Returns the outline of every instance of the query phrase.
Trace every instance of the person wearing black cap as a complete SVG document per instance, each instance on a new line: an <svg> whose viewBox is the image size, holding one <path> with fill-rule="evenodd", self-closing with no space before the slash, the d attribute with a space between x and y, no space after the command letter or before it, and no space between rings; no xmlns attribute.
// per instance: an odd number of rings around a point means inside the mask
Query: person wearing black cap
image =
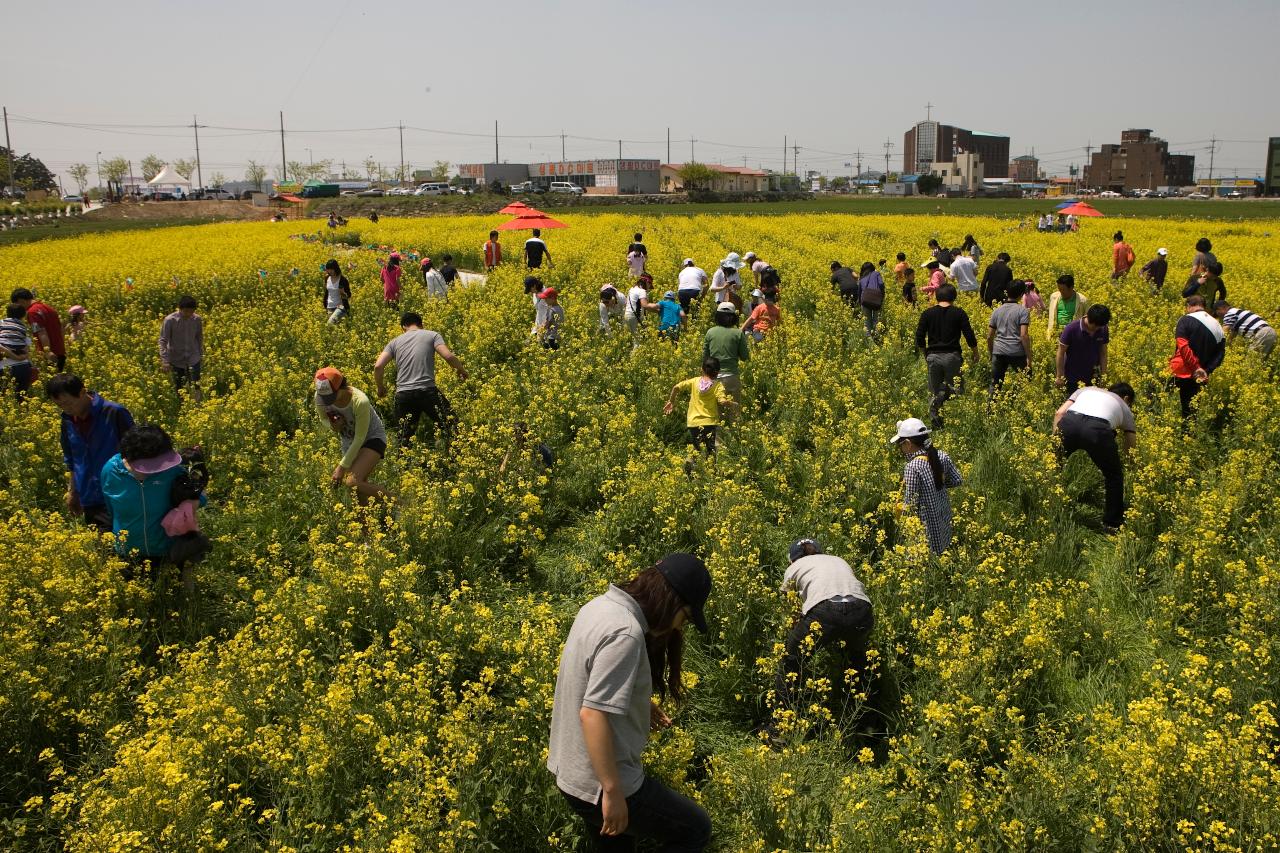
<svg viewBox="0 0 1280 853"><path fill-rule="evenodd" d="M547 763L564 798L596 837L598 849L634 850L637 838L658 839L668 851L702 851L710 843L711 825L707 813L693 801L669 789L644 772L641 759L650 730L670 725L671 720L652 697L655 686L660 697L682 698L683 628L687 620L706 632L705 605L711 590L711 577L703 561L689 554L675 553L666 556L625 584L614 586L579 609L561 655L553 705Z"/></svg>
<svg viewBox="0 0 1280 853"><path fill-rule="evenodd" d="M856 670L861 683L866 684L867 661L866 657L867 641L873 626L872 606L863 585L845 559L825 554L817 541L806 538L792 543L789 552L790 564L784 575L781 590L795 589L801 599L800 611L786 638L784 655L779 665L774 688L774 707L783 710L792 708L794 691L803 687L803 672L809 660L818 649L836 642L842 643L849 669ZM813 643L805 642L816 627L818 631Z"/></svg>

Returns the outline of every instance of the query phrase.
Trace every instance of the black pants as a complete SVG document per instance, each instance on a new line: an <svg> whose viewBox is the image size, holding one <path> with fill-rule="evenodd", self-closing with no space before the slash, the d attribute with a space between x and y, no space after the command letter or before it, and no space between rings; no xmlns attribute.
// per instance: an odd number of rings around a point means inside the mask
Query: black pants
<svg viewBox="0 0 1280 853"><path fill-rule="evenodd" d="M1085 451L1103 475L1105 487L1105 503L1103 523L1111 527L1119 527L1123 521L1124 509L1123 498L1124 492L1123 471L1114 429L1104 419L1068 412L1061 420L1059 425L1064 453L1068 456L1078 450Z"/></svg>
<svg viewBox="0 0 1280 853"><path fill-rule="evenodd" d="M819 603L796 620L786 638L785 651L776 676L775 691L775 704L782 708L792 708L792 696L803 680L802 672L814 653L823 647L839 641L844 641L847 666L856 669L865 685L867 665L866 651L868 638L874 623L870 602L856 598L853 602L841 603L826 601ZM805 640L816 626L821 630L811 652L805 650Z"/></svg>
<svg viewBox="0 0 1280 853"><path fill-rule="evenodd" d="M561 791L565 799L584 821L598 851L635 851L640 838L659 840L662 845L657 849L666 853L701 853L710 842L711 826L709 815L693 801L672 791L647 775L641 788L626 799L628 810L628 823L623 835L602 837L600 830L603 824L601 804L593 804Z"/></svg>
<svg viewBox="0 0 1280 853"><path fill-rule="evenodd" d="M1175 377L1174 381L1179 391L1182 418L1189 418L1192 413L1192 401L1201 389L1201 385L1192 377L1185 378Z"/></svg>
<svg viewBox="0 0 1280 853"><path fill-rule="evenodd" d="M403 445L410 444L418 429L423 413L429 417L447 440L453 436L454 416L450 404L443 394L435 386L430 388L398 391L395 396L395 415L399 428L400 438Z"/></svg>
<svg viewBox="0 0 1280 853"><path fill-rule="evenodd" d="M1027 368L1028 359L1026 355L1012 355L992 354L992 388L1000 388L1008 369L1023 370Z"/></svg>
<svg viewBox="0 0 1280 853"><path fill-rule="evenodd" d="M701 448L709 455L715 453L717 425L696 427L688 427L688 443L695 448Z"/></svg>
<svg viewBox="0 0 1280 853"><path fill-rule="evenodd" d="M66 354L56 355L56 372L61 373L65 372L66 360Z"/></svg>
<svg viewBox="0 0 1280 853"><path fill-rule="evenodd" d="M34 368L30 361L11 365L0 370L0 375L8 374L15 394L18 398L22 398L31 387L34 375Z"/></svg>
<svg viewBox="0 0 1280 853"><path fill-rule="evenodd" d="M691 305L695 299L701 302L701 292L692 290L682 290L677 293L682 310L689 314Z"/></svg>

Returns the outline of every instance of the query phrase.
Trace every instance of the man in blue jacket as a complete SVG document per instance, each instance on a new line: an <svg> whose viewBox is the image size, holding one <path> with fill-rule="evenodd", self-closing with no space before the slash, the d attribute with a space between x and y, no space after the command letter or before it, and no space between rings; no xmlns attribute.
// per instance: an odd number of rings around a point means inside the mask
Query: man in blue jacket
<svg viewBox="0 0 1280 853"><path fill-rule="evenodd" d="M118 452L121 437L135 424L127 408L87 390L81 377L70 374L59 374L46 381L46 396L62 410L60 440L65 464L71 476L65 497L67 507L74 514L82 515L87 524L105 532L112 529L111 515L101 488L101 472L107 461Z"/></svg>

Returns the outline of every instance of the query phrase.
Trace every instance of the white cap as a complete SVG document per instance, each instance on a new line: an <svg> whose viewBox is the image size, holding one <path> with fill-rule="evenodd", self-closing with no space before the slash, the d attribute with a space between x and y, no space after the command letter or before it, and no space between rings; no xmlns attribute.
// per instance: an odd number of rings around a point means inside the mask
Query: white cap
<svg viewBox="0 0 1280 853"><path fill-rule="evenodd" d="M686 266L691 266L695 264L694 258L685 258L681 265Z"/></svg>
<svg viewBox="0 0 1280 853"><path fill-rule="evenodd" d="M717 306L716 311L725 313L738 314L737 309L732 302L724 301Z"/></svg>
<svg viewBox="0 0 1280 853"><path fill-rule="evenodd" d="M752 251L748 251L744 256L746 261L751 261L757 258L757 254Z"/></svg>
<svg viewBox="0 0 1280 853"><path fill-rule="evenodd" d="M750 295L754 297L762 297L763 295L762 291L758 288L752 290Z"/></svg>
<svg viewBox="0 0 1280 853"><path fill-rule="evenodd" d="M910 418L896 422L897 430L895 435L889 442L895 444L907 439L918 441L928 438L930 431L923 421L917 418Z"/></svg>
<svg viewBox="0 0 1280 853"><path fill-rule="evenodd" d="M1157 250L1157 254L1164 256L1168 254L1168 252L1167 248L1160 248Z"/></svg>

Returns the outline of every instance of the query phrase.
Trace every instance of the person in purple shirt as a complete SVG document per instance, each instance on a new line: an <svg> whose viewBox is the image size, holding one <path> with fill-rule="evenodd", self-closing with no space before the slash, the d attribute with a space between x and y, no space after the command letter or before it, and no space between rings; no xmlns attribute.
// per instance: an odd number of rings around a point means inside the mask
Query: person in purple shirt
<svg viewBox="0 0 1280 853"><path fill-rule="evenodd" d="M1096 379L1105 374L1111 313L1105 305L1096 304L1090 306L1084 318L1074 320L1065 327L1060 335L1056 359L1056 385L1071 393L1081 386L1093 385Z"/></svg>

